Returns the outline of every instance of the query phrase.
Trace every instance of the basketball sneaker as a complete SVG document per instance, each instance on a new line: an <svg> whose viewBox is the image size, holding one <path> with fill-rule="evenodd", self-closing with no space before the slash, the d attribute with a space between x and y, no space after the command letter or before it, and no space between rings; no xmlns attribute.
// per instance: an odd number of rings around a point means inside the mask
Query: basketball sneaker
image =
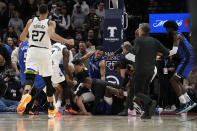
<svg viewBox="0 0 197 131"><path fill-rule="evenodd" d="M58 112L58 110L56 106L54 104L54 109L52 110L48 109L48 118L50 119L55 117L57 112Z"/></svg>
<svg viewBox="0 0 197 131"><path fill-rule="evenodd" d="M22 115L25 110L27 105L31 100L32 98L32 96L28 94L24 94L26 95L23 95L21 100L17 108L17 113L21 115L21 113Z"/></svg>
<svg viewBox="0 0 197 131"><path fill-rule="evenodd" d="M181 104L179 109L177 111L176 109L176 114L180 114L186 112L188 112L190 109L191 108L189 103L184 103L186 104Z"/></svg>
<svg viewBox="0 0 197 131"><path fill-rule="evenodd" d="M72 109L71 105L66 105L66 107L65 112L73 115L77 115L78 113L78 112Z"/></svg>

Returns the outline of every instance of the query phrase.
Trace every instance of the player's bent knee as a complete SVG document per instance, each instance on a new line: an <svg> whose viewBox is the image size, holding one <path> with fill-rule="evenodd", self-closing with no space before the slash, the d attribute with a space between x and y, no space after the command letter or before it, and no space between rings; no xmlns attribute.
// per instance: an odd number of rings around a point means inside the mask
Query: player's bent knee
<svg viewBox="0 0 197 131"><path fill-rule="evenodd" d="M26 80L25 85L28 85L33 86L35 79L35 74L26 74Z"/></svg>

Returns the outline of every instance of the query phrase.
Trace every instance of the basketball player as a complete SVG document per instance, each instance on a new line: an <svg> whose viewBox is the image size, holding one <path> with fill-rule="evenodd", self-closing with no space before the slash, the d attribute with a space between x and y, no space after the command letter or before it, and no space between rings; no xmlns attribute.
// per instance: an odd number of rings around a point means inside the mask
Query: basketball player
<svg viewBox="0 0 197 131"><path fill-rule="evenodd" d="M63 92L65 96L66 100L66 107L65 111L68 113L75 114L77 114L77 112L73 110L72 109L70 103L70 84L72 85L76 84L72 81L73 75L72 77L72 73L69 67L69 54L70 54L68 49L67 48L65 44L57 43L55 43L52 47L52 58L53 66L52 64L53 70L52 81L54 85L54 89L55 88L58 86L63 89ZM63 65L65 76L62 72L59 66L59 65L63 60ZM66 75L66 80L65 78Z"/></svg>
<svg viewBox="0 0 197 131"><path fill-rule="evenodd" d="M184 88L181 82L181 79L184 79L188 77L193 68L193 54L192 47L185 37L180 33L177 32L178 28L178 26L176 22L174 21L167 21L164 25L170 38L174 39L173 40L173 47L171 51L170 52L170 56L175 55L178 51L178 53L182 59L176 70L174 75L172 76L171 81L172 86L175 90L176 93L179 98L181 104L180 108L176 113L178 114L189 111L190 110L196 106L196 103L192 101L191 100Z"/></svg>
<svg viewBox="0 0 197 131"><path fill-rule="evenodd" d="M82 57L82 58L79 59L82 60L87 60L88 58L90 59L90 63L89 72L91 78L93 78L105 80L105 64L104 55L103 57L104 50L103 46L97 46L96 48L96 52L90 52Z"/></svg>
<svg viewBox="0 0 197 131"><path fill-rule="evenodd" d="M48 15L48 10L47 5L42 4L44 5L40 5L39 10L40 16L29 20L28 21L20 37L21 41L25 41L28 40L29 42L29 47L27 52L26 65L26 79L24 93L20 102L17 109L18 114L22 114L25 110L26 106L31 100L31 96L29 95L29 91L30 91L33 85L35 78L35 74L38 74L42 76L47 88L46 91L48 103L48 116L49 118L53 118L57 112L57 108L54 106L53 101L53 88L51 80L52 73L52 70L51 48L52 48L50 39L51 39L58 42L65 43L72 45L74 45L74 41L72 40L67 40L61 37L55 33L55 31L56 23L53 21L49 21L49 19L47 19ZM29 40L27 37L28 33L29 35Z"/></svg>

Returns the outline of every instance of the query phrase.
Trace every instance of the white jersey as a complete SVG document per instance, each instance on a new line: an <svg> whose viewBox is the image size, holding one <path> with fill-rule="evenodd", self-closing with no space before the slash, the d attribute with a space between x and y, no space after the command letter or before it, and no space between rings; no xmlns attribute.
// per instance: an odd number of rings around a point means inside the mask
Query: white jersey
<svg viewBox="0 0 197 131"><path fill-rule="evenodd" d="M53 44L52 49L52 59L54 64L58 64L59 65L63 60L63 55L62 51L63 53L63 48L67 48L65 44L58 43L54 43L56 44ZM69 63L72 62L73 58L73 55L71 51L69 51Z"/></svg>
<svg viewBox="0 0 197 131"><path fill-rule="evenodd" d="M58 43L54 43L56 44L53 44L52 49L52 58L53 62L55 65L59 65L60 63L63 59L63 53L62 53L64 48L67 48L65 44Z"/></svg>
<svg viewBox="0 0 197 131"><path fill-rule="evenodd" d="M39 18L38 17L34 17L30 26L28 30L29 32L29 46L33 45L35 46L42 47L50 49L52 48L51 43L51 42L48 32L48 25L49 19L39 20Z"/></svg>

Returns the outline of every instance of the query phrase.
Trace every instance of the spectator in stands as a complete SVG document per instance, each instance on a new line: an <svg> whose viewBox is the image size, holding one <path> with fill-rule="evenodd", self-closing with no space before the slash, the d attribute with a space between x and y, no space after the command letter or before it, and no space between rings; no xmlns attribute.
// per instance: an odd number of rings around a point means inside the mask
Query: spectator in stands
<svg viewBox="0 0 197 131"><path fill-rule="evenodd" d="M38 9L36 2L36 0L24 0L21 6L22 7L20 11L21 11L21 15L23 20L24 20L24 23L26 23L28 19L32 18L32 16L36 14L36 12Z"/></svg>
<svg viewBox="0 0 197 131"><path fill-rule="evenodd" d="M193 89L195 88L195 84L197 83L197 72L195 69L193 70L192 71L188 77L189 78L184 79L183 84L186 89L190 89L188 88Z"/></svg>
<svg viewBox="0 0 197 131"><path fill-rule="evenodd" d="M83 41L83 37L81 32L76 32L75 39L75 44L74 48L76 49L76 52L78 52L79 46L79 42L82 41Z"/></svg>
<svg viewBox="0 0 197 131"><path fill-rule="evenodd" d="M66 25L65 23L65 25L63 35L64 37L69 36L70 36L70 34L68 30L70 29L70 23L71 25L70 20L71 19L70 16L67 11L67 7L65 6L63 6L61 12L63 17L64 17Z"/></svg>
<svg viewBox="0 0 197 131"><path fill-rule="evenodd" d="M95 35L95 33L93 29L92 29L88 30L88 31L86 40L91 42L94 46L97 46L98 44L98 35Z"/></svg>
<svg viewBox="0 0 197 131"><path fill-rule="evenodd" d="M64 5L64 2L62 0L51 0L48 2L48 8L49 8L49 10L51 10L52 11L52 13L55 13L55 9L56 9L56 7ZM55 6L56 6L56 7Z"/></svg>
<svg viewBox="0 0 197 131"><path fill-rule="evenodd" d="M7 14L9 19L14 17L15 8L15 4L12 0L12 2L10 2L8 7Z"/></svg>
<svg viewBox="0 0 197 131"><path fill-rule="evenodd" d="M8 22L9 20L7 15L6 12L7 7L5 3L4 2L0 2L0 37L2 37L5 29L7 28Z"/></svg>
<svg viewBox="0 0 197 131"><path fill-rule="evenodd" d="M70 16L73 12L73 8L69 8L71 7L75 7L74 6L76 2L73 0L66 0L65 3L66 7L70 7L68 8L67 9L68 14L70 14Z"/></svg>
<svg viewBox="0 0 197 131"><path fill-rule="evenodd" d="M13 27L11 26L9 26L7 31L4 35L3 37L3 41L6 41L7 37L17 37L17 33L15 32Z"/></svg>
<svg viewBox="0 0 197 131"><path fill-rule="evenodd" d="M91 30L90 29L94 30L94 36L97 37L98 37L98 35L100 24L100 19L98 15L96 13L94 7L91 7L89 13L86 17L85 22L87 30Z"/></svg>
<svg viewBox="0 0 197 131"><path fill-rule="evenodd" d="M86 15L90 14L89 13L89 7L85 0L78 0L78 2L74 5L73 10L73 14L77 12L77 7L81 6L79 7L81 7L81 11Z"/></svg>
<svg viewBox="0 0 197 131"><path fill-rule="evenodd" d="M71 51L74 57L76 54L76 49L74 48L72 48Z"/></svg>
<svg viewBox="0 0 197 131"><path fill-rule="evenodd" d="M20 15L18 11L15 11L14 13L14 17L10 19L10 20L8 25L13 27L15 32L17 33L17 36L21 36L20 35L24 27L22 19L19 18Z"/></svg>
<svg viewBox="0 0 197 131"><path fill-rule="evenodd" d="M102 35L104 24L104 20L105 14L104 3L101 1L98 6L98 9L96 9L96 15L99 16L100 20L100 31Z"/></svg>
<svg viewBox="0 0 197 131"><path fill-rule="evenodd" d="M55 32L61 36L63 36L63 31L65 30L66 22L64 17L61 13L61 9L62 11L61 7L57 7L55 11L55 13L50 16L49 15L49 19L55 21L56 23L56 28Z"/></svg>
<svg viewBox="0 0 197 131"><path fill-rule="evenodd" d="M84 41L80 41L79 46L79 51L74 57L74 59L79 59L88 53L86 45ZM89 59L86 60L82 62L84 63L84 64L87 69L89 69Z"/></svg>
<svg viewBox="0 0 197 131"><path fill-rule="evenodd" d="M14 43L13 38L11 37L7 37L7 45L12 49L11 52L17 47L14 45ZM10 53L10 52L9 51L9 53Z"/></svg>
<svg viewBox="0 0 197 131"><path fill-rule="evenodd" d="M73 31L76 31L77 29L78 28L82 30L83 29L83 25L85 21L85 17L86 15L83 11L82 13L81 6L79 5L77 6L76 7L76 12L73 12L73 14L71 18L72 28Z"/></svg>

